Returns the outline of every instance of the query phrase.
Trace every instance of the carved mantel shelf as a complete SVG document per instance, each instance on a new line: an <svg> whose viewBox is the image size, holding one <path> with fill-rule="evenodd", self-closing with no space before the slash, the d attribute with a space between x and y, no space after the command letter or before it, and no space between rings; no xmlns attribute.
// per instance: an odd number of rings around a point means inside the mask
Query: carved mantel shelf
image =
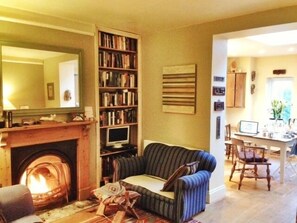
<svg viewBox="0 0 297 223"><path fill-rule="evenodd" d="M1 141L0 147L17 147L29 145L61 141L70 139L74 139L79 136L73 132L74 129L82 131L83 134L87 134L91 124L95 122L87 121L82 122L74 122L62 123L56 122L50 123L50 122L42 124L36 125L31 125L20 127L6 128L0 129ZM57 130L63 130L61 136L56 134ZM36 140L32 144L32 136Z"/></svg>
<svg viewBox="0 0 297 223"><path fill-rule="evenodd" d="M50 123L20 127L8 128L0 129L1 142L0 151L0 186L6 186L11 185L11 150L20 147L61 141L70 140L77 140L77 166L78 200L86 199L89 195L90 191L90 186L89 177L90 173L89 162L90 153L89 148L90 143L89 140L89 132L90 126L95 123L91 121L84 121L82 122L56 123Z"/></svg>

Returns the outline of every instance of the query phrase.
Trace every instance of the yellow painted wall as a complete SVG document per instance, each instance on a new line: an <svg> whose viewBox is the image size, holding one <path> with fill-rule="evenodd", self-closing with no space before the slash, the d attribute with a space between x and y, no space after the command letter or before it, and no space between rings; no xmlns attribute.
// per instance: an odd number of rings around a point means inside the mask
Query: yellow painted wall
<svg viewBox="0 0 297 223"><path fill-rule="evenodd" d="M230 19L222 20L210 23L199 25L148 35L142 37L143 79L143 138L153 140L185 145L195 147L209 149L210 141L210 114L212 107L210 103L211 92L212 58L212 41L213 35L218 34L280 24L293 22L297 22L297 7L290 7L281 9L248 15ZM197 64L197 102L195 115L169 114L162 112L161 89L162 91L162 66L190 64L192 63ZM223 75L227 71L223 71L218 75Z"/></svg>
<svg viewBox="0 0 297 223"><path fill-rule="evenodd" d="M3 77L3 82L8 84L8 85L12 90L11 95L9 95L7 99L18 109L22 106L27 106L30 108L39 108L45 106L44 97L44 87L43 66L41 65L21 63L3 62L2 65L2 69L5 74ZM4 94L7 92L3 92Z"/></svg>

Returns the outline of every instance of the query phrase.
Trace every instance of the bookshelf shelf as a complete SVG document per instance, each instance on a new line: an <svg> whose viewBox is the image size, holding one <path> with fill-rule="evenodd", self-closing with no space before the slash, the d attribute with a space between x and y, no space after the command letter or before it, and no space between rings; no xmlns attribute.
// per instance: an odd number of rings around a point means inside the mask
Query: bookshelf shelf
<svg viewBox="0 0 297 223"><path fill-rule="evenodd" d="M126 68L112 67L106 67L100 66L99 69L102 70L109 70L120 71L124 71L137 72L137 69L130 69Z"/></svg>
<svg viewBox="0 0 297 223"><path fill-rule="evenodd" d="M131 105L129 106L100 106L100 109L104 110L113 109L118 109L133 108L137 108L137 105Z"/></svg>
<svg viewBox="0 0 297 223"><path fill-rule="evenodd" d="M139 102L139 97L138 84L139 80L138 65L138 36L133 36L120 32L108 30L108 31L99 30L98 64L99 70L99 111L100 119L99 126L100 140L101 174L100 182L102 182L104 177L110 177L112 174L112 170L109 161L120 156L133 156L138 154L139 142ZM106 145L107 129L122 126L129 126L130 130L129 144L133 146L133 150L112 151L108 151Z"/></svg>
<svg viewBox="0 0 297 223"><path fill-rule="evenodd" d="M138 123L127 123L125 124L120 124L109 126L101 126L100 129L105 129L111 127L116 127L125 126L130 125L128 126L138 125Z"/></svg>
<svg viewBox="0 0 297 223"><path fill-rule="evenodd" d="M129 53L133 54L137 54L137 52L136 51L126 50L117 49L106 47L100 46L99 49L107 51L118 52Z"/></svg>

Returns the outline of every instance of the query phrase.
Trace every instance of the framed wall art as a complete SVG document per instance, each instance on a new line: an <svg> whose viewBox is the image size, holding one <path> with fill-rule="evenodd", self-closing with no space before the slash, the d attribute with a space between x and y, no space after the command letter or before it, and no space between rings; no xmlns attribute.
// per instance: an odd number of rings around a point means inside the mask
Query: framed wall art
<svg viewBox="0 0 297 223"><path fill-rule="evenodd" d="M195 114L196 102L196 64L190 64L192 65L173 66L169 66L163 67L163 71L162 94L162 108L163 112L179 113L190 114Z"/></svg>
<svg viewBox="0 0 297 223"><path fill-rule="evenodd" d="M53 82L51 83L47 83L47 92L48 100L54 100L55 99L54 88L54 83Z"/></svg>

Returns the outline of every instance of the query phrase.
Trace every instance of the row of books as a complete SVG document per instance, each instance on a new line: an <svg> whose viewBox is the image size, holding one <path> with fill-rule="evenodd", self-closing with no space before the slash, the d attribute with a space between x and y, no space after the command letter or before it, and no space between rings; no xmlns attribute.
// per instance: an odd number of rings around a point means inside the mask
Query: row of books
<svg viewBox="0 0 297 223"><path fill-rule="evenodd" d="M137 56L134 54L128 54L120 53L105 51L100 51L99 54L99 66L106 67L116 68L129 69L136 69L137 65Z"/></svg>
<svg viewBox="0 0 297 223"><path fill-rule="evenodd" d="M112 34L101 32L100 35L100 42L99 44L100 46L114 49L123 50L136 51L137 49L137 40L135 39L123 36L120 36Z"/></svg>
<svg viewBox="0 0 297 223"><path fill-rule="evenodd" d="M99 86L102 87L128 87L132 88L136 87L136 75L131 73L125 72L106 71L100 71L99 74Z"/></svg>
<svg viewBox="0 0 297 223"><path fill-rule="evenodd" d="M101 127L105 126L109 126L120 125L130 123L136 123L137 121L137 109L122 109L120 110L114 110L104 111L100 112L100 125Z"/></svg>
<svg viewBox="0 0 297 223"><path fill-rule="evenodd" d="M132 91L124 90L120 90L116 92L104 92L100 94L101 96L100 106L106 107L111 106L109 107L116 106L126 106L137 105L137 93Z"/></svg>

